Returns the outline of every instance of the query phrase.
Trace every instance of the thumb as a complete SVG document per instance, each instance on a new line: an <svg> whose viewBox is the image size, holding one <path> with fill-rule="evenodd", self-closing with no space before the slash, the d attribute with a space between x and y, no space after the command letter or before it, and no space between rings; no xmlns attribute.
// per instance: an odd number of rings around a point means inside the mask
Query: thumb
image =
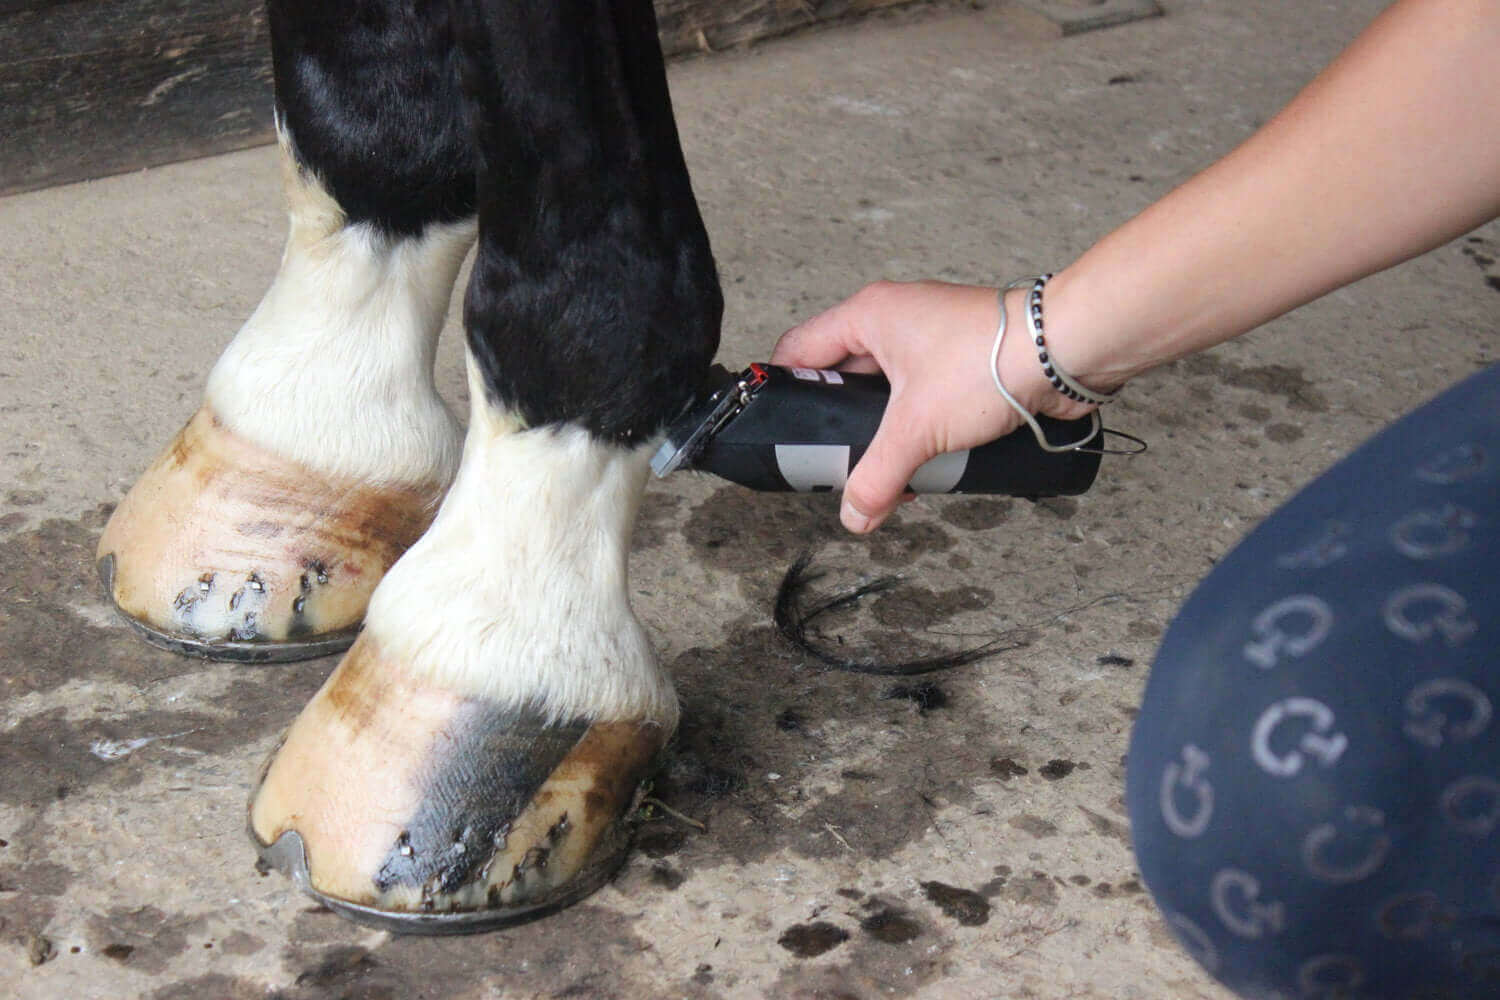
<svg viewBox="0 0 1500 1000"><path fill-rule="evenodd" d="M899 503L916 469L932 456L911 432L916 423L897 399L893 397L868 448L850 475L844 489L840 517L846 529L858 534L866 533L880 526Z"/></svg>

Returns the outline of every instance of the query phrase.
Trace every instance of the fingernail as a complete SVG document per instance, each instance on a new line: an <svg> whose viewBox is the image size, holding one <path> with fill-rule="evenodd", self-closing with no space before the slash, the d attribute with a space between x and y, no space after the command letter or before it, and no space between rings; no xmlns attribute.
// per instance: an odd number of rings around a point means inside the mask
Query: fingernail
<svg viewBox="0 0 1500 1000"><path fill-rule="evenodd" d="M856 509L849 501L845 499L841 506L841 521L847 529L855 533L864 533L869 530L871 523L871 518Z"/></svg>

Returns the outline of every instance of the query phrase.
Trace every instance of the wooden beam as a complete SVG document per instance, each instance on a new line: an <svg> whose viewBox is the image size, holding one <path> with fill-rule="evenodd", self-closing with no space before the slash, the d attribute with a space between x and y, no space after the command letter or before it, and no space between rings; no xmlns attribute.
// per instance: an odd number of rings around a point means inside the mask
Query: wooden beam
<svg viewBox="0 0 1500 1000"><path fill-rule="evenodd" d="M263 0L0 0L0 196L272 142L271 65ZM905 3L911 0L657 0L662 42L668 56L732 48L814 24Z"/></svg>
<svg viewBox="0 0 1500 1000"><path fill-rule="evenodd" d="M14 0L0 16L0 165L0 195L263 143L271 138L270 71L263 3L255 0L19 0L27 9L14 10Z"/></svg>
<svg viewBox="0 0 1500 1000"><path fill-rule="evenodd" d="M1162 16L1164 12L1156 0L1090 0L1082 4L1075 0L1064 2L1057 0L1020 0L1021 5L1040 14L1056 25L1064 36L1118 25L1141 19Z"/></svg>
<svg viewBox="0 0 1500 1000"><path fill-rule="evenodd" d="M695 52L711 52L741 46L798 29L907 3L912 0L656 0L659 32L664 53L669 57Z"/></svg>

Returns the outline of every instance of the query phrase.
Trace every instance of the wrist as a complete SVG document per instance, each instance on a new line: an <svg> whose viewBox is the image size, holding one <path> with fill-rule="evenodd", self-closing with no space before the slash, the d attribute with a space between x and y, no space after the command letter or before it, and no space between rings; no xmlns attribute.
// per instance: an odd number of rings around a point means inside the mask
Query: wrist
<svg viewBox="0 0 1500 1000"><path fill-rule="evenodd" d="M1003 294L1007 327L997 366L1000 377L1005 387L1028 412L1068 419L1084 416L1095 407L1091 404L1070 398L1058 389L1048 376L1027 324L1027 288L1011 289Z"/></svg>
<svg viewBox="0 0 1500 1000"><path fill-rule="evenodd" d="M1047 348L1056 365L1089 390L1103 394L1114 392L1150 365L1132 366L1125 354L1125 344L1121 343L1105 318L1115 314L1098 292L1089 290L1074 268L1070 267L1057 275L1048 283L1043 297Z"/></svg>

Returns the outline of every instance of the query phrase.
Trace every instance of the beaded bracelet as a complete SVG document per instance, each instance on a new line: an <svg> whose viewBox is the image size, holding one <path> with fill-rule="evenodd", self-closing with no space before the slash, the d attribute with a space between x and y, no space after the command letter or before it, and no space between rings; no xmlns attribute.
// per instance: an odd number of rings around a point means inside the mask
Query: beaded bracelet
<svg viewBox="0 0 1500 1000"><path fill-rule="evenodd" d="M1084 447L1101 433L1102 429L1097 409L1090 411L1091 425L1088 433L1078 440L1060 445L1055 445L1050 442L1037 418L1009 392L1003 383L999 369L999 357L1008 325L1005 295L1011 290L1026 287L1034 279L1024 278L1009 283L998 290L999 321L996 335L990 353L990 371L994 385L1001 396L1015 411L1029 427L1039 447L1044 451L1055 454L1072 451L1089 452L1099 450Z"/></svg>
<svg viewBox="0 0 1500 1000"><path fill-rule="evenodd" d="M1084 386L1062 369L1054 357L1050 356L1045 343L1042 313L1042 293L1045 286L1054 275L1048 273L1039 275L1033 279L1028 293L1026 309L1028 328L1036 347L1044 375L1058 392L1073 400L1098 406L1106 404L1117 398L1119 390L1103 393L1093 391Z"/></svg>

